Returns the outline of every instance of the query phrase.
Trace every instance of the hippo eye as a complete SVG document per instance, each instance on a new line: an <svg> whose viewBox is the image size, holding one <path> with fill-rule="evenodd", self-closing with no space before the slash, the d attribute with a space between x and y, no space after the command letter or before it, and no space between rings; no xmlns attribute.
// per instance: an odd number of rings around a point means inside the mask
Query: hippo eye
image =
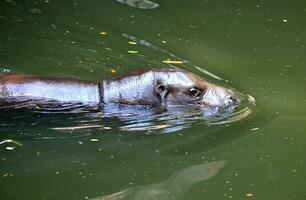
<svg viewBox="0 0 306 200"><path fill-rule="evenodd" d="M189 88L188 95L194 98L196 98L202 96L203 90L202 90L198 88L195 87L190 89Z"/></svg>

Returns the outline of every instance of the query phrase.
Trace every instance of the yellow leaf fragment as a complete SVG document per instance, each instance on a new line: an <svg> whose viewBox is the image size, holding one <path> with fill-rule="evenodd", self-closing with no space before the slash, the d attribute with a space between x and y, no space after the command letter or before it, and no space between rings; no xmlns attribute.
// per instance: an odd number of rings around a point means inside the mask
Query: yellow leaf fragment
<svg viewBox="0 0 306 200"><path fill-rule="evenodd" d="M137 43L132 41L127 42L131 45L137 45Z"/></svg>
<svg viewBox="0 0 306 200"><path fill-rule="evenodd" d="M99 34L104 36L108 34L107 32L99 32L101 33Z"/></svg>
<svg viewBox="0 0 306 200"><path fill-rule="evenodd" d="M246 196L249 197L253 197L253 193L247 193Z"/></svg>
<svg viewBox="0 0 306 200"><path fill-rule="evenodd" d="M133 54L137 54L138 52L139 51L132 50L128 50L128 53Z"/></svg>
<svg viewBox="0 0 306 200"><path fill-rule="evenodd" d="M175 60L165 60L161 62L164 62L162 63L171 64L183 64L183 61Z"/></svg>
<svg viewBox="0 0 306 200"><path fill-rule="evenodd" d="M111 71L113 73L117 73L117 71L116 70L112 68Z"/></svg>

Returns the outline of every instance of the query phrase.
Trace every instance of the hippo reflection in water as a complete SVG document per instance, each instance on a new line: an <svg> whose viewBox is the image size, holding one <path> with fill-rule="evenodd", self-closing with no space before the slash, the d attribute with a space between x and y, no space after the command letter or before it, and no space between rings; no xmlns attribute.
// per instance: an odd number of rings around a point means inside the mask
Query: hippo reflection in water
<svg viewBox="0 0 306 200"><path fill-rule="evenodd" d="M232 90L213 84L190 72L181 69L173 68L164 68L160 69L151 69L132 73L98 82L83 81L71 79L57 78L49 78L26 75L10 74L0 74L0 95L1 99L28 99L39 100L40 103L53 101L63 103L79 103L91 105L123 104L132 105L143 105L162 106L167 107L171 105L197 105L204 108L226 108L236 106L239 101Z"/></svg>
<svg viewBox="0 0 306 200"><path fill-rule="evenodd" d="M198 183L206 181L216 175L226 164L226 162L221 160L222 161L217 161L191 166L173 173L169 178L164 181L147 185L137 186L125 189L119 192L103 196L90 199L91 200L126 200L130 199L137 200L168 200L183 199L190 188L192 186Z"/></svg>

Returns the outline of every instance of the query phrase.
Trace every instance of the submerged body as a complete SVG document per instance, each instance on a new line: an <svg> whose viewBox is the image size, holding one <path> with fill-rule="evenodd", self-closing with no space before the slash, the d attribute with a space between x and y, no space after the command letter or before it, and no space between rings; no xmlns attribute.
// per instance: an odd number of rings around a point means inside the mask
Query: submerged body
<svg viewBox="0 0 306 200"><path fill-rule="evenodd" d="M8 74L0 74L0 97L18 97L38 99L47 100L53 100L63 102L71 102L94 103L100 103L99 89L97 84L92 82L79 81L70 79L50 78L45 78L33 76L26 75Z"/></svg>
<svg viewBox="0 0 306 200"><path fill-rule="evenodd" d="M98 82L83 81L71 79L53 78L46 78L26 75L8 74L0 74L0 98L4 99L9 98L20 98L37 99L41 100L73 103L94 104L101 104L118 103L125 104L152 105L187 104L195 104L207 107L228 107L237 103L237 99L232 90L210 83L194 74L185 70L169 68L163 69L150 69L145 71L128 74L123 76L105 80Z"/></svg>

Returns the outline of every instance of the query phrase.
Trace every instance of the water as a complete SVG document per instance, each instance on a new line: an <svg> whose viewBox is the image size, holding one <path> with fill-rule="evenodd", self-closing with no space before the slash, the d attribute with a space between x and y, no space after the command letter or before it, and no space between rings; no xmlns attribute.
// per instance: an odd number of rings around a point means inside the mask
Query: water
<svg viewBox="0 0 306 200"><path fill-rule="evenodd" d="M89 110L73 113L53 113L31 112L24 108L2 110L0 118L0 199L85 199L89 198L128 199L268 199L306 199L305 171L306 129L305 54L306 43L305 30L306 5L304 1L255 1L251 2L233 1L156 1L152 2L124 0L112 1L25 1L2 0L0 4L0 71L92 80L97 80L148 67L162 67L173 65L193 72L216 83L232 87L243 94L249 94L256 99L256 105L243 104L238 118L227 118L216 124L199 117L194 112L155 114L139 109L145 118L141 119L135 115L126 116L118 115L104 116L108 113Z"/></svg>

